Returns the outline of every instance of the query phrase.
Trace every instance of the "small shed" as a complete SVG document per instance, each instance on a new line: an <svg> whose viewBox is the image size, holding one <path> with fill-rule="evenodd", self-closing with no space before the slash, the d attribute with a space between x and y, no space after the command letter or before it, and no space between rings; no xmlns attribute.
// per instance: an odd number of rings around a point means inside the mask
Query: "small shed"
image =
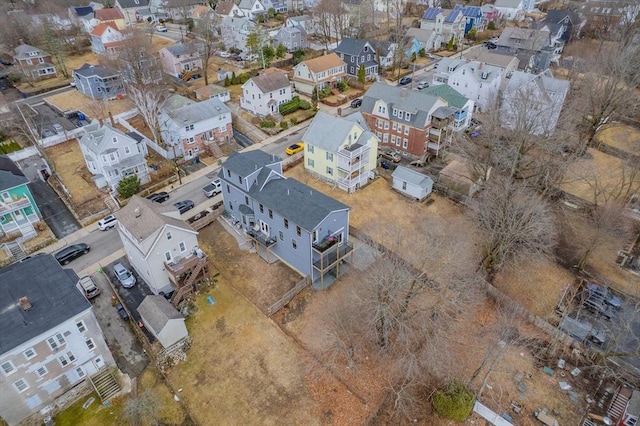
<svg viewBox="0 0 640 426"><path fill-rule="evenodd" d="M398 166L392 174L392 188L403 194L421 201L423 200L431 194L433 186L433 181L430 177L416 171L403 166Z"/></svg>
<svg viewBox="0 0 640 426"><path fill-rule="evenodd" d="M167 348L175 344L188 337L188 332L185 325L184 318L175 308L171 303L162 296L158 295L148 295L137 308L144 325L147 329L161 344L163 348Z"/></svg>
<svg viewBox="0 0 640 426"><path fill-rule="evenodd" d="M209 85L201 87L195 90L196 99L200 101L210 99L215 97L219 99L223 102L230 101L230 93L228 89L215 84L209 84Z"/></svg>

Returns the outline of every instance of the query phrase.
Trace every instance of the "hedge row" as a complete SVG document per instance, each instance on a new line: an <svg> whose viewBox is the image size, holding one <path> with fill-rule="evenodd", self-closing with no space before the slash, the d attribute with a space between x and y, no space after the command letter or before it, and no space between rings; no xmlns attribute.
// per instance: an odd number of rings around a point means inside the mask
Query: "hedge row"
<svg viewBox="0 0 640 426"><path fill-rule="evenodd" d="M8 142L0 143L0 155L5 154L9 154L9 153L21 150L23 148L15 141L10 141L12 142Z"/></svg>

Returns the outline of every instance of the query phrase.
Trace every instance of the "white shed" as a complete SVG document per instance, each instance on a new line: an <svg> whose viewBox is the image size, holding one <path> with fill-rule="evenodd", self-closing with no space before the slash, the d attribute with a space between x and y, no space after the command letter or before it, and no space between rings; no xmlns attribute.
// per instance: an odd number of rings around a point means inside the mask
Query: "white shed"
<svg viewBox="0 0 640 426"><path fill-rule="evenodd" d="M175 309L173 305L162 296L158 295L148 295L138 307L138 311L142 319L143 324L152 335L157 338L163 347L167 348L188 337L188 332L185 325L183 316Z"/></svg>
<svg viewBox="0 0 640 426"><path fill-rule="evenodd" d="M393 188L403 194L421 201L431 194L433 185L433 181L430 177L403 166L398 166L392 174L393 179L392 186Z"/></svg>

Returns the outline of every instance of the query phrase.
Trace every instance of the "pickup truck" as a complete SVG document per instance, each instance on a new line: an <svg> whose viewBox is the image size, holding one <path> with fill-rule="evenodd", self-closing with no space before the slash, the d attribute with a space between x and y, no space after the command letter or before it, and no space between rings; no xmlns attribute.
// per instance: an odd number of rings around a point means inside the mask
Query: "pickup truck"
<svg viewBox="0 0 640 426"><path fill-rule="evenodd" d="M221 183L220 179L215 179L208 185L203 188L203 190L205 194L208 198L210 198L222 192Z"/></svg>

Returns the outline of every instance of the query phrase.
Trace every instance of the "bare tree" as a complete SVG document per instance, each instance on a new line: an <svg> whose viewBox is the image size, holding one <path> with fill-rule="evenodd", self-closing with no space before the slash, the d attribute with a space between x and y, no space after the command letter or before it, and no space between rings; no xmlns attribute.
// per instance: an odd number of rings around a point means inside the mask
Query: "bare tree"
<svg viewBox="0 0 640 426"><path fill-rule="evenodd" d="M65 62L66 64L66 54L64 42L64 30L56 26L50 19L46 18L40 23L40 30L42 34L42 38L41 47L56 60L57 69L61 71L64 77L69 77Z"/></svg>
<svg viewBox="0 0 640 426"><path fill-rule="evenodd" d="M131 398L127 400L123 408L122 414L125 419L132 423L137 424L142 421L148 422L153 425L158 425L160 424L157 418L157 415L161 407L160 401L158 397L151 389L148 389L143 392L141 396L137 398Z"/></svg>
<svg viewBox="0 0 640 426"><path fill-rule="evenodd" d="M502 267L506 262L516 259L522 259L534 255L549 255L555 247L557 235L554 217L551 209L547 202L537 193L522 183L515 182L503 177L499 176L490 180L471 208L472 217L483 236L484 256L482 266L488 271L493 271Z"/></svg>
<svg viewBox="0 0 640 426"><path fill-rule="evenodd" d="M328 45L335 31L332 20L332 10L334 6L333 0L321 0L312 12L318 26L318 32L321 34L324 41L325 47L328 51Z"/></svg>
<svg viewBox="0 0 640 426"><path fill-rule="evenodd" d="M193 32L197 35L200 42L200 56L203 62L203 73L205 85L209 85L209 80L208 69L211 58L213 57L216 49L220 43L220 39L218 35L218 28L220 24L220 19L214 13L209 13L200 18L195 25Z"/></svg>

